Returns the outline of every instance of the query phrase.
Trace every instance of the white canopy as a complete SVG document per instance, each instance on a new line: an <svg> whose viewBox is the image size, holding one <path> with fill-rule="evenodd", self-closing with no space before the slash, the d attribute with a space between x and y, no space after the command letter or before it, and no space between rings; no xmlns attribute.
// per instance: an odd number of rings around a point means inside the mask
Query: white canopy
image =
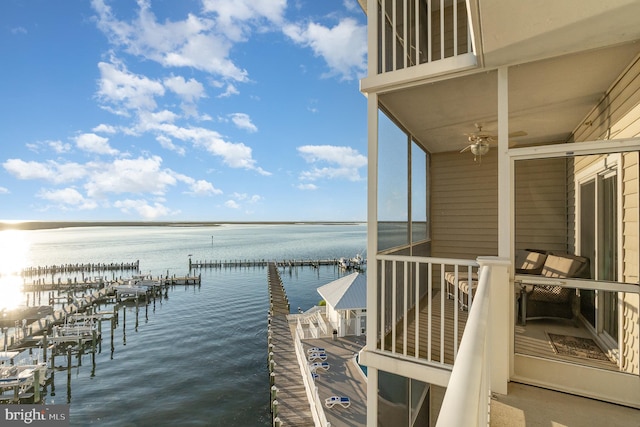
<svg viewBox="0 0 640 427"><path fill-rule="evenodd" d="M328 305L337 310L362 309L366 309L366 275L358 272L355 272L327 284L317 289L318 292Z"/></svg>

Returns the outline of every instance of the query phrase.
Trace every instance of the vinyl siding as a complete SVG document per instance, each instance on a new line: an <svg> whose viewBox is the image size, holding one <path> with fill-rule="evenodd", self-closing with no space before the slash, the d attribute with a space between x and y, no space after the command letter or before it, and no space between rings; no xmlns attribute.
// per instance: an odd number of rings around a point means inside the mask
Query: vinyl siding
<svg viewBox="0 0 640 427"><path fill-rule="evenodd" d="M463 153L455 152L432 154L431 168L432 190L431 202L432 222L432 255L436 257L448 257L466 259L473 259L482 255L497 255L497 156L495 148L479 161L474 162L472 153L467 152Z"/></svg>
<svg viewBox="0 0 640 427"><path fill-rule="evenodd" d="M566 162L563 158L538 160L520 161L516 163L515 172L515 233L516 249L536 249L562 251L566 250L568 223L566 172Z"/></svg>
<svg viewBox="0 0 640 427"><path fill-rule="evenodd" d="M601 139L640 137L640 58L636 58L613 85L607 94L576 129L572 140L577 142ZM622 187L620 191L622 199L622 223L620 233L622 239L621 268L622 281L629 283L637 283L639 278L640 251L639 244L639 219L638 210L640 198L638 184L640 161L637 151L622 155ZM638 374L640 370L639 354L640 346L638 335L640 297L636 294L624 294L620 296L621 311L620 315L622 323L620 341L621 369L626 372ZM576 159L571 170L578 172L586 168L595 161L599 160L601 156L589 156ZM575 196L570 193L569 202L574 204ZM574 177L572 172L569 176L569 182ZM575 228L575 221L572 221L572 228ZM570 206L571 211L575 206Z"/></svg>

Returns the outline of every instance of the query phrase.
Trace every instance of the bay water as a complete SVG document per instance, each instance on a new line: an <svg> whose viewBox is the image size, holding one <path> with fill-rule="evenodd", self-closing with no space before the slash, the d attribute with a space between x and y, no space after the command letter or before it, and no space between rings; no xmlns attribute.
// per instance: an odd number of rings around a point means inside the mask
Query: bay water
<svg viewBox="0 0 640 427"><path fill-rule="evenodd" d="M269 379L267 365L267 319L268 307L267 270L263 267L241 267L237 268L209 268L191 271L202 276L201 286L180 286L170 289L166 296L139 307L129 306L120 310L118 327L113 331L114 346L111 350L108 322L103 325L103 342L93 364L90 355L85 355L68 370L65 357L56 357L57 368L45 398L47 404L70 404L70 425L75 426L265 426L272 424L269 409ZM13 244L23 266L38 266L83 263L125 263L139 261L142 274L183 276L189 273L189 257L194 261L331 259L363 253L366 243L366 226L362 224L231 224L216 226L167 226L87 227L29 231L13 231L2 236L2 245ZM336 266L281 268L280 273L293 311L309 309L320 300L317 288L346 274ZM117 273L103 273L109 280ZM117 272L126 278L127 272Z"/></svg>

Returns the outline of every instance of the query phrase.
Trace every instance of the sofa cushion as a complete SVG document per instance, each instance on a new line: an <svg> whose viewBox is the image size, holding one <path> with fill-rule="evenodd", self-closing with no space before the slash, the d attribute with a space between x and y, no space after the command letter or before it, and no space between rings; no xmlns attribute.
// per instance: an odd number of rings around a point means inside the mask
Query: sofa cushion
<svg viewBox="0 0 640 427"><path fill-rule="evenodd" d="M542 271L547 255L545 252L532 250L517 250L515 257L515 272L518 274L529 274L540 275Z"/></svg>
<svg viewBox="0 0 640 427"><path fill-rule="evenodd" d="M547 256L542 270L541 275L547 277L572 278L581 277L585 278L589 276L589 262L588 258L570 254L562 254L552 253Z"/></svg>

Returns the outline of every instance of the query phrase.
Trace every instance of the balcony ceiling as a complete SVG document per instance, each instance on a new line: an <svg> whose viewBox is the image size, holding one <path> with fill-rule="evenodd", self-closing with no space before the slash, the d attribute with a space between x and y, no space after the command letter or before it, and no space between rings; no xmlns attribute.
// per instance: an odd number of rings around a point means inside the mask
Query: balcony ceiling
<svg viewBox="0 0 640 427"><path fill-rule="evenodd" d="M582 0L568 1L546 0L537 2L494 0L484 0L472 6L472 15L481 17L479 33L480 61L482 66L452 79L434 78L432 82L424 81L419 85L379 94L381 103L422 143L433 153L460 150L468 144L465 134L476 131L474 123L482 123L484 131L495 135L497 131L497 67L509 64L509 132L525 131L527 135L511 139L510 146L520 146L556 142L566 142L634 58L640 54L640 0L616 0L600 1Z"/></svg>

